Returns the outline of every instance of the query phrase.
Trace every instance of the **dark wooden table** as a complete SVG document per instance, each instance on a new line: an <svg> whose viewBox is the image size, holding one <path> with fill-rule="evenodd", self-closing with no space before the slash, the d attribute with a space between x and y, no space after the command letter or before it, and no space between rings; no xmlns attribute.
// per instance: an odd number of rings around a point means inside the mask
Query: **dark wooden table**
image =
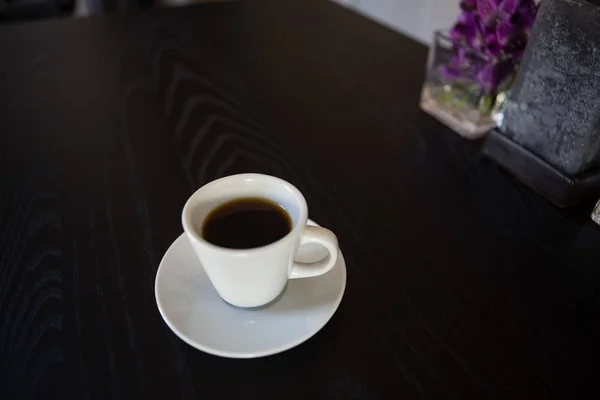
<svg viewBox="0 0 600 400"><path fill-rule="evenodd" d="M480 155L480 144L465 141L419 110L418 101L427 48L324 0L254 1L151 11L140 15L37 23L0 27L0 340L0 398L187 399L489 399L585 398L583 388L596 386L600 348L600 229L588 220L590 203L561 211L540 198ZM221 176L245 171L275 174L296 184L306 194L312 218L337 232L348 266L348 288L337 314L319 334L298 348L268 358L242 361L217 358L188 347L167 328L155 305L153 284L160 257L181 231L179 214L186 198L204 183Z"/></svg>

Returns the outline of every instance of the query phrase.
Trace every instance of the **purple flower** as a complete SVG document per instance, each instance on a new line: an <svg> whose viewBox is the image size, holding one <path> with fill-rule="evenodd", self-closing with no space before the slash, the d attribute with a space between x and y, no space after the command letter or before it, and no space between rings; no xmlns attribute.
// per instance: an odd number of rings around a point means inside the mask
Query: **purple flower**
<svg viewBox="0 0 600 400"><path fill-rule="evenodd" d="M519 0L477 0L477 13L483 21L485 25L493 25L499 21L505 20L513 15L519 7L528 3L534 4L532 0L527 1Z"/></svg>
<svg viewBox="0 0 600 400"><path fill-rule="evenodd" d="M477 80L485 90L493 90L505 80L513 71L523 54L538 8L535 0L461 0L460 5L462 12L450 32L450 37L455 47L455 55L452 59L442 70L442 76L450 79L469 78L469 74ZM479 62L459 54L459 49L466 48L479 54ZM510 65L503 61L507 58L511 59Z"/></svg>
<svg viewBox="0 0 600 400"><path fill-rule="evenodd" d="M455 52L448 64L442 66L440 72L444 81L451 82L455 80L465 76L470 66L470 64L467 58L467 51L465 47L459 47Z"/></svg>
<svg viewBox="0 0 600 400"><path fill-rule="evenodd" d="M447 64L441 66L440 70L440 74L443 81L448 83L464 79L475 76L477 72L484 64L479 54L463 46L455 49L455 53Z"/></svg>
<svg viewBox="0 0 600 400"><path fill-rule="evenodd" d="M520 4L525 3L525 2L518 0L502 0L498 5L498 9L499 13L507 15L511 15L516 11Z"/></svg>
<svg viewBox="0 0 600 400"><path fill-rule="evenodd" d="M495 18L495 14L498 7L497 0L477 0L476 10L477 14L485 25L489 25Z"/></svg>
<svg viewBox="0 0 600 400"><path fill-rule="evenodd" d="M446 65L442 65L440 68L440 73L441 77L444 82L453 82L457 80L463 76L463 72L461 70L450 64Z"/></svg>
<svg viewBox="0 0 600 400"><path fill-rule="evenodd" d="M502 50L502 48L500 44L496 35L494 34L487 34L484 40L485 48L487 49L487 53L492 56L495 57L499 56Z"/></svg>
<svg viewBox="0 0 600 400"><path fill-rule="evenodd" d="M474 37L478 35L478 31L477 26L475 19L475 15L470 12L463 12L459 17L456 23L450 32L450 37L455 43L460 42L464 42L468 44L473 41Z"/></svg>
<svg viewBox="0 0 600 400"><path fill-rule="evenodd" d="M462 12L450 33L450 37L455 43L469 46L478 50L486 51L493 56L498 56L502 54L505 46L509 46L513 38L523 38L523 32L528 35L536 15L538 7L533 0L463 0L461 4Z"/></svg>
<svg viewBox="0 0 600 400"><path fill-rule="evenodd" d="M539 6L539 4L537 5L532 1L527 1L522 4L517 9L510 17L510 22L515 26L530 30L536 17Z"/></svg>
<svg viewBox="0 0 600 400"><path fill-rule="evenodd" d="M509 45L515 34L515 27L510 22L504 21L497 25L496 32L496 38L499 44L503 47Z"/></svg>
<svg viewBox="0 0 600 400"><path fill-rule="evenodd" d="M460 65L464 66L468 65L469 61L467 57L467 51L463 46L462 48L458 48L456 51L456 55L453 57L453 61L456 65Z"/></svg>

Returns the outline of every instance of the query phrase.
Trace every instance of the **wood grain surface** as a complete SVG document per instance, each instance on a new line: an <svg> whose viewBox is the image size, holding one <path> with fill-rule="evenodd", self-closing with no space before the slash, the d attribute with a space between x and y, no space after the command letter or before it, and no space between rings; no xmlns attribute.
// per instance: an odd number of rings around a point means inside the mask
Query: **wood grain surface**
<svg viewBox="0 0 600 400"><path fill-rule="evenodd" d="M465 141L419 110L418 101L427 48L324 0L256 0L153 11L135 15L47 22L0 27L0 360L0 399L238 399L242 398L305 399L493 399L588 398L583 389L595 389L600 351L600 230L588 219L591 203L560 211L482 157L479 144ZM279 176L297 185L307 196L311 218L337 232L348 266L348 288L337 314L321 332L298 348L267 358L241 361L214 357L188 347L167 328L155 305L153 286L157 267L164 252L181 231L179 214L186 199L196 188L213 179L239 172L261 172Z"/></svg>

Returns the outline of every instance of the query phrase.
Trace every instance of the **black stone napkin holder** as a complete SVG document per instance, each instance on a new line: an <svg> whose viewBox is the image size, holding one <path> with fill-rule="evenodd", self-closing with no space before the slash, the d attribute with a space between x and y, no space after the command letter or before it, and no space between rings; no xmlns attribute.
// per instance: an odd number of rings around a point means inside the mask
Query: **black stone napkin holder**
<svg viewBox="0 0 600 400"><path fill-rule="evenodd" d="M489 133L483 149L487 155L549 200L560 206L568 206L576 203L587 194L600 191L600 28L600 6L585 0L543 0L520 69L506 101L499 128Z"/></svg>

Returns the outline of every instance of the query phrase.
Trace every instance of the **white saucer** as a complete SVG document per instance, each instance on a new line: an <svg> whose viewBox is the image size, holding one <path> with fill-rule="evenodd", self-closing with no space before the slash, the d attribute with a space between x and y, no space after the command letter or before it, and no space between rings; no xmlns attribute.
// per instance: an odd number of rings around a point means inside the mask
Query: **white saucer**
<svg viewBox="0 0 600 400"><path fill-rule="evenodd" d="M186 236L182 233L165 253L158 269L155 285L155 296L160 313L168 326L178 337L193 347L214 355L233 358L255 358L279 353L299 345L317 333L331 318L340 304L346 286L346 266L341 251L335 266L326 274L313 278L290 280L281 296L269 305L256 309L240 309L227 304L217 294L196 257ZM324 249L315 245L304 245L295 259L304 262L314 262L328 255ZM310 220L310 225L317 225Z"/></svg>

